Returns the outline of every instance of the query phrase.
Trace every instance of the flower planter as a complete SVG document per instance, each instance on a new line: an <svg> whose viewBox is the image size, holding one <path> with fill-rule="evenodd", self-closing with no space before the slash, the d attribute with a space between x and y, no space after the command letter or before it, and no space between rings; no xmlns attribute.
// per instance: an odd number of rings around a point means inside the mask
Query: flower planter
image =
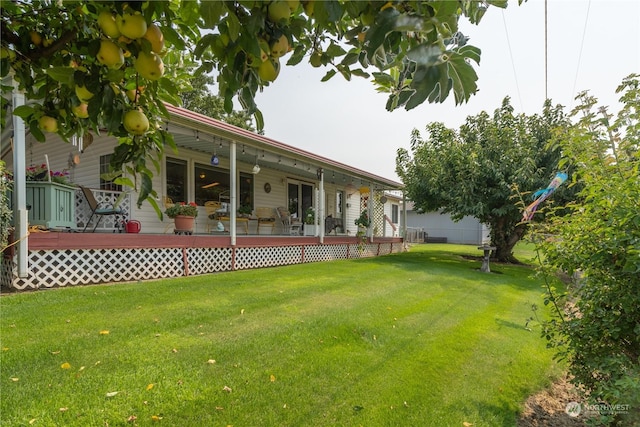
<svg viewBox="0 0 640 427"><path fill-rule="evenodd" d="M317 236L316 229L317 226L313 224L304 224L303 233L304 236Z"/></svg>
<svg viewBox="0 0 640 427"><path fill-rule="evenodd" d="M195 217L189 216L177 215L174 219L175 230L183 232L193 232L195 220Z"/></svg>
<svg viewBox="0 0 640 427"><path fill-rule="evenodd" d="M26 204L31 207L28 211L28 220L30 225L39 225L49 228L76 228L75 215L75 196L76 188L54 182L26 181Z"/></svg>

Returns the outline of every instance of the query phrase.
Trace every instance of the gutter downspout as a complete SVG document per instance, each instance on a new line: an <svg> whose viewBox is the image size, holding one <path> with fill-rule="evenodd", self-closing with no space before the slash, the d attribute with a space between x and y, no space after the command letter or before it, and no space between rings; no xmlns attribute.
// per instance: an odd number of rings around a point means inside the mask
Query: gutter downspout
<svg viewBox="0 0 640 427"><path fill-rule="evenodd" d="M404 244L406 245L406 241L407 221L407 204L406 195L404 191L402 193L403 206L402 219L401 236L403 239Z"/></svg>

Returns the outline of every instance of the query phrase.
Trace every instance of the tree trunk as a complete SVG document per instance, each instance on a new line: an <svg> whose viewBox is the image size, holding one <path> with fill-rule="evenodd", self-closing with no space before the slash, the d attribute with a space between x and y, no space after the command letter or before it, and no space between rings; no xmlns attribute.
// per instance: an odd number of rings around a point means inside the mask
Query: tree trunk
<svg viewBox="0 0 640 427"><path fill-rule="evenodd" d="M504 217L500 217L488 225L491 227L491 244L497 248L492 255L492 259L501 262L516 263L520 262L513 256L513 248L525 233L527 229L527 225L523 223L520 223L514 226L508 218Z"/></svg>

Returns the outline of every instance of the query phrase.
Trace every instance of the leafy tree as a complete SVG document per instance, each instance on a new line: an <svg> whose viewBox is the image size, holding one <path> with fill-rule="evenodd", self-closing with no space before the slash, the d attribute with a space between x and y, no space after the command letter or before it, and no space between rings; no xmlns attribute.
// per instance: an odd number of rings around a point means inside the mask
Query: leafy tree
<svg viewBox="0 0 640 427"><path fill-rule="evenodd" d="M234 98L255 118L258 130L263 129L263 119L254 101L256 93L277 78L281 60L292 66L308 57L313 66L329 66L324 81L338 74L349 80L352 76L371 77L379 90L389 93L388 109L412 108L424 102L443 102L452 92L456 103L466 102L476 91L477 76L472 65L480 60L480 49L467 44L467 38L458 31L458 19L465 17L474 24L479 23L489 4L506 7L507 0L355 1L274 0L270 1L84 1L20 0L1 2L1 36L0 73L3 78L11 72L29 103L12 111L23 118L34 138L44 142L46 131L55 132L65 140L88 131L103 132L120 138L111 160L113 169L119 171L126 164L127 177L118 178L118 183L139 189L138 205L146 199L159 211L150 179L158 168L165 144L175 148L171 135L158 124L169 117L163 102L179 105L181 92L190 89L187 84L193 73L188 65L197 60L199 73L215 72L226 112L231 114ZM3 96L1 122L5 124L6 100ZM150 32L142 36L140 17ZM373 67L376 71L370 74L365 70ZM3 95L12 88L3 87Z"/></svg>
<svg viewBox="0 0 640 427"><path fill-rule="evenodd" d="M234 111L227 113L224 109L224 100L218 96L214 95L209 89L215 82L214 76L201 74L195 76L191 81L192 90L183 92L180 95L183 107L188 109L242 128L252 131L254 131L252 117L244 111Z"/></svg>
<svg viewBox="0 0 640 427"><path fill-rule="evenodd" d="M613 122L604 108L595 111L596 100L586 93L579 94L580 104L572 113L578 120L562 137L563 161L575 164L577 169L572 176L574 182L583 184L577 201L569 205L570 215L550 216L548 225L537 231L553 238L537 239L544 260L543 269L550 284L555 277L547 272L563 271L579 278L569 286L568 303L552 292L547 298L558 305L558 317L547 324L544 333L563 356L568 359L570 372L588 393L590 404L629 405L613 411L605 411L594 423L633 426L640 425L640 133L640 75L636 74L624 79L617 92L623 92L621 102L625 105Z"/></svg>
<svg viewBox="0 0 640 427"><path fill-rule="evenodd" d="M458 221L469 214L490 227L491 243L497 248L493 256L501 261L515 262L512 249L526 232L529 224L521 222L523 210L514 199L518 191L533 191L546 187L556 172L560 153L557 147L549 146L554 128L565 125L565 118L561 106L552 107L549 101L545 102L542 115L514 115L508 96L492 117L484 111L476 116L469 116L458 132L447 128L441 123L432 123L426 126L427 136L424 140L418 130L414 130L411 139L411 156L406 149L398 149L395 169L405 185L407 197L415 203L416 210L420 213L440 210Z"/></svg>

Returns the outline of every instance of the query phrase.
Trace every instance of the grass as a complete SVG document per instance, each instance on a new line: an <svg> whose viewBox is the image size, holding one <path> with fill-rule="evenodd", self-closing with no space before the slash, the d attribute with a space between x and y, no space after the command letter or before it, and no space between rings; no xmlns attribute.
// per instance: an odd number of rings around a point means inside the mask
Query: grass
<svg viewBox="0 0 640 427"><path fill-rule="evenodd" d="M475 247L450 245L418 245L409 252L377 258L291 266L131 284L70 288L2 296L1 301L1 388L0 419L2 426L98 426L141 425L202 426L457 426L467 422L479 426L513 426L526 396L548 385L559 372L538 331L528 332L524 326L533 302L541 306L541 286L531 279L529 267L492 264L492 274L479 273L480 262L467 259L461 255L481 255Z"/></svg>

